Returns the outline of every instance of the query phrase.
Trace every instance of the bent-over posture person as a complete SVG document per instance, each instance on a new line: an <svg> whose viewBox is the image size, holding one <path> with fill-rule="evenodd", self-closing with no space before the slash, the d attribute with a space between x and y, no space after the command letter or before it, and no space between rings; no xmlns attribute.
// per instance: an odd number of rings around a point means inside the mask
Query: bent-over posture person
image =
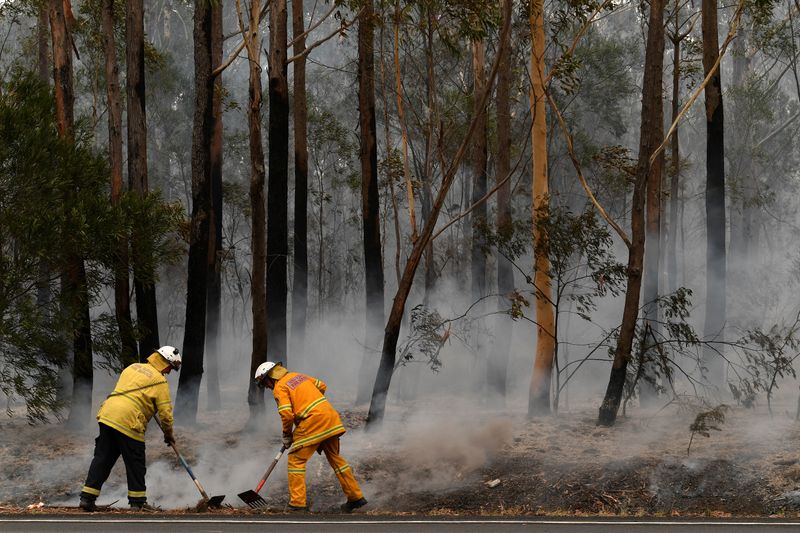
<svg viewBox="0 0 800 533"><path fill-rule="evenodd" d="M147 358L147 362L131 364L123 370L113 391L102 404L97 414L99 425L99 435L95 441L94 454L85 483L80 495L80 508L89 512L97 510L95 502L117 459L122 456L126 469L129 503L132 509L142 510L151 508L147 504L145 478L146 471L145 448L145 432L149 421L157 411L164 434L164 442L170 445L175 443L173 432L173 414L169 388L166 377L172 369L180 369L181 356L178 350L171 346L163 346Z"/></svg>
<svg viewBox="0 0 800 533"><path fill-rule="evenodd" d="M367 503L348 463L339 453L339 436L346 432L338 413L325 398L326 384L320 380L297 372L290 372L279 363L267 362L259 366L254 376L257 383L272 390L282 422L283 443L288 451L288 483L290 496L289 505L290 510L307 510L305 477L306 463L316 450L323 452L337 477L348 500L340 508L345 512L350 512Z"/></svg>

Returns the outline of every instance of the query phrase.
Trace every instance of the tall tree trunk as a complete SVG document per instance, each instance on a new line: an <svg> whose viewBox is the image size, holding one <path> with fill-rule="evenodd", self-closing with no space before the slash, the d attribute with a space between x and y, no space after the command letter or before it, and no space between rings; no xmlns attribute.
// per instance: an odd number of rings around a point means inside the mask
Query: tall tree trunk
<svg viewBox="0 0 800 533"><path fill-rule="evenodd" d="M204 351L206 331L207 267L211 209L210 149L214 132L212 59L212 27L211 4L208 0L196 0L194 15L194 52L195 108L193 122L192 147L192 208L188 264L186 314L183 347L184 353L176 399L176 415L182 424L194 424L196 420L199 390L203 373Z"/></svg>
<svg viewBox="0 0 800 533"><path fill-rule="evenodd" d="M681 170L679 143L679 128L676 126L670 142L671 156L671 173L669 203L668 250L666 254L667 258L667 274L669 293L673 292L678 289L677 242L679 230L678 210L679 202ZM681 56L681 45L682 39L679 28L679 0L676 0L675 15L675 32L670 37L673 47L672 95L671 102L671 123L675 123L678 117L680 104Z"/></svg>
<svg viewBox="0 0 800 533"><path fill-rule="evenodd" d="M264 398L263 389L257 387L253 379L255 372L259 365L266 361L267 347L266 274L266 240L265 233L266 219L264 189L265 177L261 114L262 94L260 57L261 43L259 31L260 18L260 7L258 2L250 2L249 28L245 34L249 68L248 125L249 133L250 167L251 168L249 193L252 215L251 247L252 251L252 263L251 300L253 325L251 361L248 378L249 385L247 398L250 411L249 428L257 427L264 409ZM240 9L238 0L236 10Z"/></svg>
<svg viewBox="0 0 800 533"><path fill-rule="evenodd" d="M288 225L288 159L289 113L287 67L287 0L273 0L270 6L269 67L269 166L267 200L267 282L268 358L273 361L287 361L287 340L286 336Z"/></svg>
<svg viewBox="0 0 800 533"><path fill-rule="evenodd" d="M362 180L361 189L363 232L363 244L365 267L365 280L366 344L359 372L359 385L356 403L363 403L369 400L369 376L377 368L372 349L379 341L380 332L384 322L384 282L381 245L379 209L377 151L375 105L374 70L374 16L372 0L366 0L359 23L358 36L359 127L360 135L360 156Z"/></svg>
<svg viewBox="0 0 800 533"><path fill-rule="evenodd" d="M486 222L486 203L479 201L486 195L487 187L487 131L486 106L479 107L478 96L482 93L485 83L485 46L482 40L474 40L472 44L473 78L473 112L477 122L472 148L473 180L471 204L475 206L471 214L471 291L473 301L477 301L486 294L486 259L484 251L485 243L484 227ZM479 342L483 335L479 333Z"/></svg>
<svg viewBox="0 0 800 533"><path fill-rule="evenodd" d="M306 75L305 37L301 37L305 31L303 1L294 0L292 4L292 29L295 42L293 49L293 55L299 58L293 62L294 122L294 164L295 184L293 249L294 253L294 262L292 301L292 331L291 353L300 355L304 350L308 302L308 223L307 219L308 201L308 165Z"/></svg>
<svg viewBox="0 0 800 533"><path fill-rule="evenodd" d="M48 5L43 2L38 6L37 35L37 72L39 79L46 83L49 83L51 68L50 69L49 45L48 41L50 37L48 9Z"/></svg>
<svg viewBox="0 0 800 533"><path fill-rule="evenodd" d="M222 325L221 312L222 288L221 271L222 249L223 184L222 167L223 160L222 83L221 73L213 79L213 96L212 113L214 117L214 126L210 148L210 161L211 199L208 266L207 319L206 359L208 366L206 381L209 409L217 411L221 406L219 379L219 360L221 356L221 345ZM215 70L223 61L223 11L222 2L212 2L211 13L211 70Z"/></svg>
<svg viewBox="0 0 800 533"><path fill-rule="evenodd" d="M499 67L496 94L497 138L496 175L496 184L502 183L497 192L496 232L501 236L510 237L512 229L510 202L510 181L508 177L510 173L511 129L510 93L511 89L511 53L503 56ZM497 308L498 312L495 322L495 333L492 354L488 362L487 380L490 391L499 405L505 404L507 373L510 350L513 322L507 313L511 305L509 295L514 289L513 267L509 259L501 253L497 253ZM510 41L503 45L510 48Z"/></svg>
<svg viewBox="0 0 800 533"><path fill-rule="evenodd" d="M544 22L544 0L537 0L531 3L530 28L533 45L531 51L531 65L532 81L530 96L530 101L532 116L532 133L531 137L533 160L532 212L535 271L534 279L536 300L537 343L528 401L528 417L550 412L550 393L555 353L555 321L550 273L549 249L547 245L547 237L542 230L539 220L541 216L546 216L549 210L549 197L547 151L546 97L544 82L544 65L545 45Z"/></svg>
<svg viewBox="0 0 800 533"><path fill-rule="evenodd" d="M89 311L89 294L82 250L73 250L66 259L62 280L71 322L73 353L73 391L68 423L71 427L84 428L90 423L93 379L93 368L91 326ZM66 18L65 7L69 7L69 3L65 3L61 0L49 0L49 16L51 29L54 70L55 107L59 135L72 143L74 140L74 90L71 37Z"/></svg>
<svg viewBox="0 0 800 533"><path fill-rule="evenodd" d="M403 172L405 181L409 215L409 223L411 231L411 239L413 243L417 238L417 228L415 202L413 183L409 165L408 148L408 136L405 116L404 105L400 51L400 26L402 14L400 2L396 0L395 5L394 22L393 26L394 34L394 44L393 55L395 70L395 88L396 102L401 133L401 137Z"/></svg>
<svg viewBox="0 0 800 533"><path fill-rule="evenodd" d="M659 295L661 244L662 173L664 157L662 150L653 162L648 173L646 189L646 220L645 224L646 238L643 284L644 316L648 332L655 333L655 337L650 335L643 339L644 348L642 352L645 356L641 362L643 379L639 383L641 406L653 406L657 401L658 394L656 384L657 372L652 361L653 354L649 353L660 331L657 299ZM655 123L661 125L658 135L663 139L663 101L661 97L652 117ZM660 91L662 90L663 72L658 78L657 83ZM664 33L662 29L660 40L663 55ZM663 56L660 65L663 69Z"/></svg>
<svg viewBox="0 0 800 533"><path fill-rule="evenodd" d="M108 112L109 154L111 177L111 205L119 206L123 187L122 107L114 27L113 0L103 0L101 8L104 49ZM122 359L125 366L138 361L138 349L133 327L130 307L128 235L124 234L118 242L114 270L114 290L115 316L119 332L122 349Z"/></svg>
<svg viewBox="0 0 800 533"><path fill-rule="evenodd" d="M433 199L432 184L435 140L434 136L438 120L438 105L436 99L436 89L434 61L434 53L435 13L432 5L424 6L425 27L425 36L426 76L425 81L427 100L427 106L430 112L425 131L425 151L424 172L421 178L422 185L421 196L421 204L423 220L427 221L430 216ZM435 269L435 261L432 241L430 242L424 255L425 275L425 294L424 301L427 306L436 281L437 277Z"/></svg>
<svg viewBox="0 0 800 533"><path fill-rule="evenodd" d="M147 136L145 90L143 0L131 0L126 3L126 46L127 80L126 84L128 125L128 177L130 190L141 197L148 193ZM149 243L143 242L144 237L135 220L132 238L133 267L137 322L140 335L139 346L139 356L142 361L160 346L159 338L155 283L155 273L149 261L141 255L151 253Z"/></svg>
<svg viewBox="0 0 800 533"><path fill-rule="evenodd" d="M664 5L663 0L651 0L644 70L639 154L631 206L631 240L627 270L628 279L622 320L607 390L599 412L598 425L611 426L615 423L621 400L638 316L646 233L644 214L646 191L651 173L657 171L658 162L650 165L651 155L661 142L663 134L662 79L664 41L663 13Z"/></svg>
<svg viewBox="0 0 800 533"><path fill-rule="evenodd" d="M473 116L463 140L449 166L443 175L442 183L432 207L430 218L426 221L418 238L415 242L404 269L391 309L386 325L380 363L376 377L367 419L367 428L378 426L384 417L386 400L390 386L396 360L397 343L406 302L423 253L430 240L448 191L453 182L454 177L477 126L477 122ZM481 106L485 105L490 87L498 69L498 61L507 52L505 47L502 43L498 49L498 58L493 66L491 74L488 79L486 89L477 99ZM506 43L505 36L510 30L511 4L510 0L502 0L502 17L501 42Z"/></svg>
<svg viewBox="0 0 800 533"><path fill-rule="evenodd" d="M706 145L706 217L707 239L706 304L704 335L706 339L720 341L724 340L723 328L726 320L726 241L725 182L724 159L724 120L721 77L718 67L704 90L707 126ZM717 0L702 0L703 63L704 73L707 77L714 66L719 55L718 46ZM722 388L725 373L723 357L713 349L705 349L703 355L704 366L708 369L707 377L712 384Z"/></svg>

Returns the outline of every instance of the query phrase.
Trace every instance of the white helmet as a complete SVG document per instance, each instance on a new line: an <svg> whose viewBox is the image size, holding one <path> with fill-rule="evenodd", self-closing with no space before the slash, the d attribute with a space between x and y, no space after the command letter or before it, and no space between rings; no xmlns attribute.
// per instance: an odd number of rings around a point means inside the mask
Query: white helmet
<svg viewBox="0 0 800 533"><path fill-rule="evenodd" d="M261 384L267 375L274 367L283 364L279 362L277 363L268 361L259 365L259 366L256 370L254 377L255 381Z"/></svg>
<svg viewBox="0 0 800 533"><path fill-rule="evenodd" d="M177 348L170 346L162 346L156 351L161 355L162 355L173 368L177 370L180 368L182 360L181 355Z"/></svg>

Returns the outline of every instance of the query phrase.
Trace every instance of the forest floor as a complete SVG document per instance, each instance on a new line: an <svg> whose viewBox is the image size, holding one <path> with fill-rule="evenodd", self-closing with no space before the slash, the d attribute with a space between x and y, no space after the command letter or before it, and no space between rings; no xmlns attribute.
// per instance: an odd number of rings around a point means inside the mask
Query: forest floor
<svg viewBox="0 0 800 533"><path fill-rule="evenodd" d="M342 453L353 466L370 505L358 511L369 514L470 515L503 515L740 516L800 516L800 424L786 411L770 416L764 412L734 408L727 412L724 423L708 437L695 434L689 454L690 426L696 413L664 410L648 416L634 412L611 428L595 426L596 410L588 407L534 420L477 409L467 417L453 419L440 404L421 413L387 416L387 429L377 434L363 433L364 410L340 410L350 430L342 439ZM75 504L91 457L94 434L74 432L59 424L29 426L21 419L0 422L0 513L69 511ZM287 502L285 457L262 492L270 507L262 511L249 510L235 495L253 486L279 447L278 433L254 435L242 432L246 419L229 411L201 417L200 429L176 429L180 445L210 495L226 493L225 507L216 513L283 513ZM199 496L188 477L152 429L148 434L148 495L168 513L190 513ZM311 512L335 514L344 498L325 460L313 456L307 470ZM97 503L108 503L119 498L112 512L126 513L124 469L120 460Z"/></svg>

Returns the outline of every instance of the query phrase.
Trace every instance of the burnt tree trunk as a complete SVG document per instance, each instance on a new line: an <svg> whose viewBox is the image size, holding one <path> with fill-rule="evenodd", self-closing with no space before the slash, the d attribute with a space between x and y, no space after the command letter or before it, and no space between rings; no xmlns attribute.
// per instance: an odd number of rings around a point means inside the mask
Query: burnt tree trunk
<svg viewBox="0 0 800 533"><path fill-rule="evenodd" d="M381 247L378 183L377 148L374 75L374 16L372 0L367 0L359 22L358 35L358 59L360 156L362 180L361 189L365 275L366 346L359 373L359 387L356 403L363 403L369 400L369 374L375 371L374 356L371 347L375 345L384 322L384 282Z"/></svg>
<svg viewBox="0 0 800 533"><path fill-rule="evenodd" d="M176 398L176 417L184 424L194 424L196 420L199 390L203 373L204 351L206 331L207 269L211 208L210 149L214 132L212 59L212 27L211 4L206 0L196 0L194 16L194 48L195 108L193 122L192 147L192 206L188 266L186 312L183 348L183 360Z"/></svg>
<svg viewBox="0 0 800 533"><path fill-rule="evenodd" d="M269 165L267 201L267 286L266 290L268 330L268 359L287 363L287 339L286 335L288 228L288 159L289 113L287 68L287 0L273 0L270 6L269 69Z"/></svg>
<svg viewBox="0 0 800 533"><path fill-rule="evenodd" d="M724 145L724 120L721 75L718 67L704 90L707 126L706 143L706 227L707 231L706 306L704 335L707 340L724 341L723 329L726 319L726 231ZM704 73L708 77L719 55L718 46L717 0L702 0L703 63ZM705 349L703 355L704 366L708 369L707 379L714 385L721 387L724 381L724 361L721 355L712 349Z"/></svg>
<svg viewBox="0 0 800 533"><path fill-rule="evenodd" d="M73 387L70 411L67 422L71 427L84 428L89 425L91 414L93 371L91 328L89 309L89 294L83 255L81 250L75 248L68 255L63 266L62 287L66 297L68 316L71 323L73 354ZM70 142L74 142L74 88L71 37L62 0L49 0L49 15L52 39L55 104L58 132L60 136Z"/></svg>
<svg viewBox="0 0 800 533"><path fill-rule="evenodd" d="M306 75L305 37L301 37L305 30L303 1L294 0L292 4L292 31L296 41L293 48L293 53L297 58L293 64L294 79L293 83L294 101L293 113L294 121L294 167L295 183L293 249L294 254L293 269L291 351L292 355L300 355L304 350L308 302L308 224L307 220L308 202L308 165Z"/></svg>
<svg viewBox="0 0 800 533"><path fill-rule="evenodd" d="M669 202L669 220L667 240L668 249L666 253L668 289L670 293L678 289L677 241L679 230L678 212L681 172L679 130L677 125L670 139L671 161L671 172ZM679 113L680 103L681 57L681 46L682 38L679 31L679 8L676 0L675 19L674 23L675 31L670 37L673 49L672 89L671 108L671 123L675 123Z"/></svg>
<svg viewBox="0 0 800 533"><path fill-rule="evenodd" d="M663 0L651 0L644 71L639 154L631 206L631 240L627 270L627 286L621 326L606 394L599 410L598 425L611 426L615 423L621 401L638 316L645 243L645 227L644 212L646 191L650 174L654 171L650 164L650 157L661 142L663 133L662 78L664 42L663 13Z"/></svg>
<svg viewBox="0 0 800 533"><path fill-rule="evenodd" d="M126 3L126 49L127 79L126 83L128 130L128 173L129 187L136 195L143 196L148 193L147 138L145 91L144 41L143 0L131 0ZM155 283L155 274L150 258L143 255L152 253L150 243L144 241L145 237L137 226L138 222L134 221L131 247L133 260L133 271L139 344L139 357L142 362L160 346L159 338Z"/></svg>
<svg viewBox="0 0 800 533"><path fill-rule="evenodd" d="M114 27L113 0L103 0L101 9L105 62L108 114L109 148L109 158L111 174L111 203L117 207L120 203L123 187L122 107ZM115 316L119 332L122 350L122 360L125 366L139 361L138 349L133 327L130 306L128 234L121 237L117 246L114 269L114 302Z"/></svg>
<svg viewBox="0 0 800 533"><path fill-rule="evenodd" d="M473 113L477 120L476 131L473 137L472 154L472 190L471 203L474 207L471 214L471 292L473 301L477 301L486 294L486 258L484 253L485 241L486 203L480 201L487 193L487 134L486 105L481 106L478 98L484 89L485 81L485 46L482 40L472 41L473 83ZM479 332L478 336L479 344L483 335Z"/></svg>
<svg viewBox="0 0 800 533"><path fill-rule="evenodd" d="M510 173L511 127L510 95L511 89L511 62L510 53L503 56L499 66L496 94L497 140L497 151L495 171L497 184L503 182L497 191L497 209L495 229L500 237L511 237L512 223L510 205L510 181L508 177ZM508 314L511 304L509 296L514 289L513 267L509 259L501 253L497 253L497 291L499 295L497 302L497 315L495 323L495 333L492 353L488 361L487 377L488 389L499 405L505 404L507 373L513 323ZM510 47L510 41L504 45Z"/></svg>
<svg viewBox="0 0 800 533"><path fill-rule="evenodd" d="M214 117L214 126L210 148L210 160L211 200L209 242L207 272L207 321L206 358L208 369L206 380L208 409L216 410L221 407L219 379L219 360L221 356L221 345L222 325L221 315L222 291L221 269L222 254L223 178L222 174L223 152L222 91L222 77L221 73L213 79L213 88L212 113ZM222 62L223 50L222 2L213 2L211 9L212 24L211 47L211 70L215 70Z"/></svg>
<svg viewBox="0 0 800 533"><path fill-rule="evenodd" d="M253 379L255 372L259 365L266 361L267 351L266 275L266 239L265 232L266 220L264 188L265 184L265 174L261 114L262 96L259 23L260 7L257 2L251 2L249 28L245 34L249 71L248 118L250 162L251 175L249 193L252 216L252 227L251 238L252 260L251 303L253 326L251 361L248 378L248 392L247 399L250 412L248 427L252 429L256 428L260 422L260 416L264 410L264 396L263 389L257 387Z"/></svg>

